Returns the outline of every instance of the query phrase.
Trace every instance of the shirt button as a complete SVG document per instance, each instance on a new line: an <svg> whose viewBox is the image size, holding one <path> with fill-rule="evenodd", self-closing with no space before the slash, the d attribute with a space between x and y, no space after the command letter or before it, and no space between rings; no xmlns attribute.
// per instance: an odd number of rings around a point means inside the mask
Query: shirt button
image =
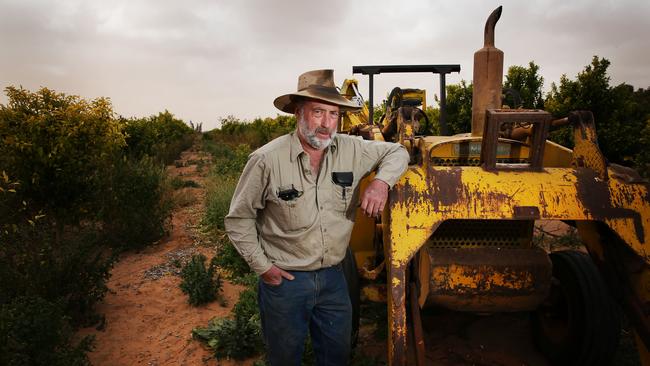
<svg viewBox="0 0 650 366"><path fill-rule="evenodd" d="M323 232L327 232L327 231L326 227L324 230L323 228Z"/></svg>
<svg viewBox="0 0 650 366"><path fill-rule="evenodd" d="M320 209L321 210L323 210L323 206L321 204Z"/></svg>

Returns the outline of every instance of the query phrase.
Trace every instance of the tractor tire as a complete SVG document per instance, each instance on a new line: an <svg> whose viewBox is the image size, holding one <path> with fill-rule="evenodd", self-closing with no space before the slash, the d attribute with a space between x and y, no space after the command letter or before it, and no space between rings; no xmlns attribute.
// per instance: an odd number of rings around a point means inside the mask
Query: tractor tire
<svg viewBox="0 0 650 366"><path fill-rule="evenodd" d="M531 325L533 338L537 346L553 365L591 366L600 365L610 365L617 349L621 329L619 308L610 296L606 285L595 265L587 254L576 251L567 250L550 253L553 269L553 276L549 296L531 316Z"/></svg>
<svg viewBox="0 0 650 366"><path fill-rule="evenodd" d="M352 308L352 332L351 337L352 349L356 346L358 338L360 313L360 282L356 264L352 250L348 247L345 258L342 262L342 267L346 280Z"/></svg>

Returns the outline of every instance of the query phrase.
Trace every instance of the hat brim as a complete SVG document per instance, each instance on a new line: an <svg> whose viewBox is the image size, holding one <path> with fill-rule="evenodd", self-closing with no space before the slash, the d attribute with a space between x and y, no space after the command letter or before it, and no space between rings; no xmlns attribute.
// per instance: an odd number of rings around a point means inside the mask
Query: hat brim
<svg viewBox="0 0 650 366"><path fill-rule="evenodd" d="M308 99L314 100L336 105L340 107L341 111L346 111L355 112L360 110L362 107L339 94L323 92L319 90L307 89L293 93L287 94L277 97L274 101L274 106L284 112L294 114L297 101Z"/></svg>

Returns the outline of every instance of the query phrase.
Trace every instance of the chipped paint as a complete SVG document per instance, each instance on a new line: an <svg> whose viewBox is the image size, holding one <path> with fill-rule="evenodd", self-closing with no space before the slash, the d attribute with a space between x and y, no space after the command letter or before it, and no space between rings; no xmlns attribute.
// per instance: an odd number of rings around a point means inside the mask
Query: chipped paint
<svg viewBox="0 0 650 366"><path fill-rule="evenodd" d="M650 237L650 203L644 199L649 194L646 184L628 184L616 179L599 180L585 168L547 168L541 172L501 171L497 174L487 172L477 167L437 167L429 169L426 173L420 168L410 168L395 187L388 220L390 224L390 241L400 245L390 245L390 249L399 263L406 263L422 245L441 222L451 219L517 219L515 207L537 207L541 220L583 220L604 222L619 234L641 257L648 258L648 253L644 243L646 237Z"/></svg>

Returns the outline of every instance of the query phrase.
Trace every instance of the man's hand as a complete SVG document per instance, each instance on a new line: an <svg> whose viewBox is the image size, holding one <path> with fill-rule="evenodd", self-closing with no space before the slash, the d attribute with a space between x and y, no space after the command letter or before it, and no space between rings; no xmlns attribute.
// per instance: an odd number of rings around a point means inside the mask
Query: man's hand
<svg viewBox="0 0 650 366"><path fill-rule="evenodd" d="M376 217L383 211L387 198L389 186L386 182L378 179L374 179L365 190L361 200L361 210L369 217Z"/></svg>
<svg viewBox="0 0 650 366"><path fill-rule="evenodd" d="M293 275L281 269L274 265L272 265L271 268L262 274L260 276L263 282L273 286L277 286L281 284L283 278L290 280L294 279Z"/></svg>

